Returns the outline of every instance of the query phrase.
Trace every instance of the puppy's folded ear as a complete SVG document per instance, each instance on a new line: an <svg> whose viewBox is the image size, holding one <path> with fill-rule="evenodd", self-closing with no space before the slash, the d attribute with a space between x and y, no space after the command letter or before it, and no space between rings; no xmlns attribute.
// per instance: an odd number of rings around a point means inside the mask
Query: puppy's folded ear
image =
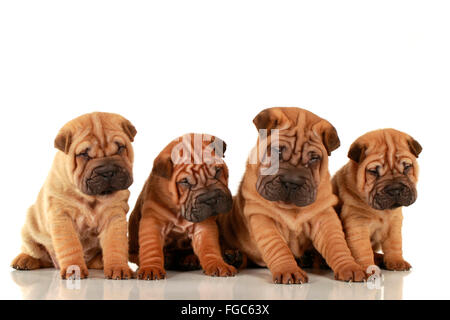
<svg viewBox="0 0 450 320"><path fill-rule="evenodd" d="M265 109L258 114L253 120L253 122L257 130L266 129L270 132L270 130L277 127L278 125L279 120L277 116L276 116L271 108L267 109Z"/></svg>
<svg viewBox="0 0 450 320"><path fill-rule="evenodd" d="M130 121L126 120L123 122L122 123L122 128L129 138L132 143L134 140L135 135L136 137L137 131L135 127L134 127Z"/></svg>
<svg viewBox="0 0 450 320"><path fill-rule="evenodd" d="M419 142L412 138L411 137L408 141L408 145L411 152L411 154L412 152L417 159L419 155L422 151L422 147Z"/></svg>
<svg viewBox="0 0 450 320"><path fill-rule="evenodd" d="M214 146L214 150L216 155L221 158L224 158L227 145L222 139L215 137L213 138Z"/></svg>
<svg viewBox="0 0 450 320"><path fill-rule="evenodd" d="M349 150L348 155L349 158L357 163L359 163L363 161L365 157L366 148L367 147L356 142L352 144Z"/></svg>
<svg viewBox="0 0 450 320"><path fill-rule="evenodd" d="M323 142L326 148L328 155L329 156L330 156L332 151L336 150L340 145L340 140L336 130L331 124L329 127L325 129L322 135Z"/></svg>
<svg viewBox="0 0 450 320"><path fill-rule="evenodd" d="M54 147L67 154L69 151L72 141L72 134L69 130L61 129L54 141Z"/></svg>
<svg viewBox="0 0 450 320"><path fill-rule="evenodd" d="M327 120L322 120L313 125L312 130L316 136L316 137L320 138L327 151L328 156L330 156L332 151L336 150L340 145L340 140L336 130Z"/></svg>
<svg viewBox="0 0 450 320"><path fill-rule="evenodd" d="M162 157L160 156L155 159L152 170L152 173L160 177L162 177L166 179L170 179L172 175L173 171L173 163L170 157L171 156L166 156Z"/></svg>

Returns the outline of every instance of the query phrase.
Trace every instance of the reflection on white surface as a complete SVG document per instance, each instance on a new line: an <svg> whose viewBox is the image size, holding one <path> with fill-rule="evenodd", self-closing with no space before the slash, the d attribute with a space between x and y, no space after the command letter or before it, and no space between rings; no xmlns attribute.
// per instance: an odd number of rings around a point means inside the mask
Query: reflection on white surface
<svg viewBox="0 0 450 320"><path fill-rule="evenodd" d="M271 283L271 273L266 269L250 269L241 271L236 277L226 278L214 278L203 275L201 271L189 272L179 272L169 271L167 279L155 281L129 280L104 280L102 271L90 270L90 279L81 280L79 289L71 289L66 280L61 280L58 271L53 269L43 269L32 271L11 271L11 277L15 284L20 287L23 299L167 299L248 299L275 300L280 299L293 300L318 299L403 299L403 279L408 276L410 272L391 272L383 271L384 281L379 289L370 289L366 283L347 283L334 280L332 272L326 271L314 274L309 270L309 283L302 285L276 285Z"/></svg>

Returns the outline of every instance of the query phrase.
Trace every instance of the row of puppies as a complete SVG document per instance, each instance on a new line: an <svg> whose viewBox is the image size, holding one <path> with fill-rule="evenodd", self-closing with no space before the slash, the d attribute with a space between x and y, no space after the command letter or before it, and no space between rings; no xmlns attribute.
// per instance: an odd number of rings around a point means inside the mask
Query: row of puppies
<svg viewBox="0 0 450 320"><path fill-rule="evenodd" d="M81 269L81 278L88 277L88 268L103 269L107 278L120 279L131 278L132 272L128 266L128 259L140 265L136 275L141 279L160 279L165 277L165 270L200 265L207 275L230 276L236 273L236 268L252 263L270 268L275 283L293 284L307 282L307 275L298 264L308 251L322 257L335 274L336 280L361 281L366 277L365 270L377 262L392 270L408 270L411 266L402 258L401 241L401 207L415 202L418 170L416 159L421 151L420 144L408 135L391 129L372 132L361 137L351 147L349 153L350 161L331 179L328 169L328 157L340 144L336 130L330 123L308 111L297 108L272 108L261 111L253 120L257 129L266 129L269 135L259 135L257 144L250 156L260 152L258 146L266 146L262 153L280 160L277 172L269 175L261 173L268 164L263 161L249 161L237 195L233 200L228 187L228 170L223 158L224 149L216 148L221 140L212 136L202 137L200 153L209 155L209 160L174 162L172 155L181 140L174 140L155 159L152 171L139 197L129 220L127 236L128 187L132 184L133 139L137 131L129 121L118 115L103 113L88 114L73 120L63 127L55 141L55 146L59 149L52 168L35 204L29 209L22 235L23 240L22 253L13 260L12 267L27 270L53 266L60 268L62 278L72 276L71 266L76 265ZM271 129L279 129L278 143L272 146ZM194 152L189 160L203 159ZM377 254L380 244L385 256ZM196 139L191 135L190 143Z"/></svg>

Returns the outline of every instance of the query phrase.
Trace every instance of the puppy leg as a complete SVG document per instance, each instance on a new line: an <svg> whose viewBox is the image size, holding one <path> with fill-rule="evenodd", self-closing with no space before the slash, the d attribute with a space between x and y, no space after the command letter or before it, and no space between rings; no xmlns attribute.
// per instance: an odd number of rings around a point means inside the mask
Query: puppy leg
<svg viewBox="0 0 450 320"><path fill-rule="evenodd" d="M291 251L277 229L273 220L263 215L252 215L250 219L250 226L251 232L256 240L257 246L262 255L264 261L270 270L273 276L273 282L283 284L299 284L306 283L308 280L306 273L299 267Z"/></svg>
<svg viewBox="0 0 450 320"><path fill-rule="evenodd" d="M18 270L33 270L35 269L52 267L54 266L45 246L37 242L33 236L33 234L38 234L38 237L42 239L44 236L38 232L40 231L36 227L36 223L31 223L35 220L33 207L31 207L28 212L27 217L27 221L21 232L22 244L21 253L12 261L11 266ZM51 241L49 237L46 241Z"/></svg>
<svg viewBox="0 0 450 320"><path fill-rule="evenodd" d="M133 273L128 264L128 248L127 229L126 214L117 214L110 218L106 228L100 233L100 244L102 248L104 265L104 274L106 278L118 280L121 279L130 279Z"/></svg>
<svg viewBox="0 0 450 320"><path fill-rule="evenodd" d="M11 263L11 267L18 270L33 270L37 269L42 268L40 259L37 259L29 255L24 253L20 253Z"/></svg>
<svg viewBox="0 0 450 320"><path fill-rule="evenodd" d="M402 216L395 216L391 222L389 232L387 237L382 243L382 248L384 255L384 265L387 270L400 271L407 271L411 269L411 265L403 259L402 248L402 238L401 234L402 220Z"/></svg>
<svg viewBox="0 0 450 320"><path fill-rule="evenodd" d="M28 240L26 244L25 242L22 249L23 252L18 255L11 263L11 267L18 270L33 270L41 268L49 268L54 267L52 262L47 252L45 252L42 246L36 243L32 240ZM32 250L34 257L30 254L24 253L32 251L26 249L34 246L34 250ZM33 244L30 243L33 242Z"/></svg>
<svg viewBox="0 0 450 320"><path fill-rule="evenodd" d="M237 272L235 268L225 263L222 256L219 241L218 227L215 220L210 218L194 225L194 234L192 240L192 244L194 251L198 257L201 265L206 275L215 276L234 276Z"/></svg>
<svg viewBox="0 0 450 320"><path fill-rule="evenodd" d="M315 247L321 254L334 272L336 280L347 281L354 281L359 282L363 281L366 277L365 273L361 267L357 264L352 256L345 240L345 236L339 218L332 208L313 218L311 222L311 239Z"/></svg>
<svg viewBox="0 0 450 320"><path fill-rule="evenodd" d="M153 280L164 279L166 274L164 267L163 240L162 235L163 225L158 220L148 216L143 215L140 222L139 229L139 268L137 271L137 275L138 279L149 280Z"/></svg>
<svg viewBox="0 0 450 320"><path fill-rule="evenodd" d="M63 279L67 279L73 275L73 271L70 267L77 266L80 270L80 278L82 279L88 277L88 270L83 257L83 249L77 234L74 228L72 220L70 216L64 213L55 213L50 215L50 231L54 249L55 251L57 261L60 267L60 274Z"/></svg>
<svg viewBox="0 0 450 320"><path fill-rule="evenodd" d="M366 271L369 266L375 265L374 254L370 238L371 237L367 222L364 219L348 217L342 221L347 243L352 255L357 263ZM342 210L350 210L345 205Z"/></svg>

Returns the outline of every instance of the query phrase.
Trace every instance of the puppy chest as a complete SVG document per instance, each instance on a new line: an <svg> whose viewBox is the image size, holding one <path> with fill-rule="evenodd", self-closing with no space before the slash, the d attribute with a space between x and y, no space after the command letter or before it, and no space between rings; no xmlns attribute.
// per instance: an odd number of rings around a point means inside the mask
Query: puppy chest
<svg viewBox="0 0 450 320"><path fill-rule="evenodd" d="M100 249L99 234L97 227L92 225L90 220L84 217L78 217L74 222L74 226L78 235L83 248L84 253L88 256L95 255L98 251Z"/></svg>
<svg viewBox="0 0 450 320"><path fill-rule="evenodd" d="M292 230L285 226L279 226L280 233L293 254L293 255L297 257L301 257L306 250L310 249L312 244L309 238L305 229L301 228L298 230Z"/></svg>
<svg viewBox="0 0 450 320"><path fill-rule="evenodd" d="M164 245L166 249L182 249L180 250L188 249L192 247L191 240L194 228L194 224L192 222L184 221L177 221L177 223L170 225L164 230L165 238Z"/></svg>
<svg viewBox="0 0 450 320"><path fill-rule="evenodd" d="M371 222L369 226L371 235L371 242L372 246L377 246L387 238L389 230L389 220L382 217L378 217Z"/></svg>

